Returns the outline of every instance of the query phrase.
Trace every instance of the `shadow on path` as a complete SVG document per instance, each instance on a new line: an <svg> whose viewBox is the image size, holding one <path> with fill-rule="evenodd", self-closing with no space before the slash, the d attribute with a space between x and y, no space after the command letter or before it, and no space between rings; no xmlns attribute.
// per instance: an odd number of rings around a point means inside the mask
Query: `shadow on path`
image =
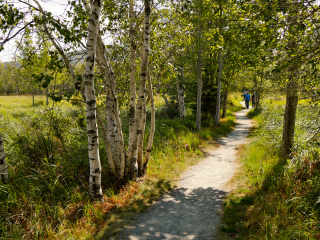
<svg viewBox="0 0 320 240"><path fill-rule="evenodd" d="M208 152L208 156L198 164L194 166L183 174L178 182L178 187L165 196L151 207L147 212L141 214L122 232L120 236L113 239L148 240L159 239L186 240L190 239L205 240L213 240L218 228L223 199L229 191L225 184L230 180L237 168L236 159L237 146L245 141L251 126L251 121L245 116L249 109L245 109L236 113L237 120L237 124L234 131L230 133L227 137L223 138L218 141L220 145L218 148ZM102 235L100 239L108 239Z"/></svg>
<svg viewBox="0 0 320 240"><path fill-rule="evenodd" d="M140 215L139 218L144 220L131 225L126 231L122 232L122 236L114 239L180 239L212 239L212 228L220 216L219 212L216 211L222 203L223 199L227 192L211 188L199 188L191 190L184 188L178 188L174 190L160 201L151 209L152 213L147 212ZM198 227L199 223L201 223L201 227Z"/></svg>

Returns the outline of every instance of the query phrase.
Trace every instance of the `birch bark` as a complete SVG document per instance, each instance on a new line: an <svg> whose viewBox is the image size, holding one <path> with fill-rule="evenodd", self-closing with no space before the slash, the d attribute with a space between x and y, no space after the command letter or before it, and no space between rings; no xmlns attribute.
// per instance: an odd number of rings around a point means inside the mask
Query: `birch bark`
<svg viewBox="0 0 320 240"><path fill-rule="evenodd" d="M85 70L84 81L86 100L86 116L87 122L88 144L88 149L90 166L89 187L89 196L93 199L103 200L101 185L101 168L99 152L99 143L97 122L96 113L96 102L94 84L94 74L95 58L97 38L99 26L99 18L101 10L101 0L91 0L91 11L89 19L88 32L86 50L86 57Z"/></svg>
<svg viewBox="0 0 320 240"><path fill-rule="evenodd" d="M101 72L104 73L103 83L106 90L106 111L107 127L105 127L103 122L101 118L98 118L100 127L103 131L108 159L109 171L111 175L116 177L118 181L123 180L125 173L125 160L126 162L125 148L122 130L121 118L120 114L119 105L116 92L116 78L104 44L102 38L100 34L98 34L97 41L97 62ZM89 8L85 0L82 0L83 4L86 9L89 10Z"/></svg>
<svg viewBox="0 0 320 240"><path fill-rule="evenodd" d="M151 11L150 0L145 0L145 15L143 33L143 50L141 62L140 77L140 85L139 89L138 100L136 108L135 124L134 126L132 142L129 143L128 152L128 159L130 162L130 166L129 170L128 175L130 179L135 179L137 175L137 165L138 143L139 138L142 133L141 125L142 127L142 119L143 107L145 103L146 80L148 69L149 52L150 44L149 37L150 39L150 15Z"/></svg>
<svg viewBox="0 0 320 240"><path fill-rule="evenodd" d="M8 179L8 173L6 160L5 155L3 144L3 142L1 136L0 137L0 181L3 181L1 182L6 183Z"/></svg>
<svg viewBox="0 0 320 240"><path fill-rule="evenodd" d="M130 67L129 65L130 72L129 76L130 88L130 100L129 121L129 145L132 144L134 135L135 114L136 102L136 87L135 76L136 68L135 64L136 50L135 34L134 27L134 11L133 7L134 1L130 0L129 5L129 21L130 21L129 25L130 29L129 28L130 46ZM127 161L128 163L125 169L129 169L129 161Z"/></svg>
<svg viewBox="0 0 320 240"><path fill-rule="evenodd" d="M143 155L144 137L145 133L146 115L146 101L144 101L144 104L142 110L141 128L141 133L139 137L138 146L137 164L138 166L138 175L139 177L143 175Z"/></svg>
<svg viewBox="0 0 320 240"><path fill-rule="evenodd" d="M98 35L97 48L97 58L100 70L105 74L104 77L103 83L106 90L106 103L107 133L107 140L106 144L108 144L107 151L109 151L108 156L109 167L112 165L116 168L112 170L116 173L115 175L119 180L124 178L125 172L125 163L126 159L125 150L120 113L118 101L116 93L115 81L115 77L114 72L109 59L106 52L104 44L100 35ZM110 155L112 157L110 160Z"/></svg>
<svg viewBox="0 0 320 240"><path fill-rule="evenodd" d="M151 102L151 125L149 138L146 152L143 164L143 174L145 174L147 169L150 154L152 150L152 148L155 130L155 108L154 101L152 84L150 75L149 72L147 77L148 81L148 85L149 95Z"/></svg>

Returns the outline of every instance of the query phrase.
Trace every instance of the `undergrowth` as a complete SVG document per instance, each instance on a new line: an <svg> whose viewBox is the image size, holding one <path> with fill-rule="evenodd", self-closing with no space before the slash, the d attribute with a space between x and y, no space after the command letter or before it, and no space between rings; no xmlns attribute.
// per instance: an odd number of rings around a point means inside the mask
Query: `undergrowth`
<svg viewBox="0 0 320 240"><path fill-rule="evenodd" d="M84 109L66 102L49 106L44 105L44 98L40 97L36 98L36 104L32 106L31 97L25 96L0 97L0 131L4 144L6 157L9 168L9 182L5 184L0 183L0 239L79 239L94 235L98 238L107 239L117 233L131 218L136 213L146 210L151 203L172 187L173 182L186 167L196 163L203 153L199 148L219 137L225 135L233 129L235 117L231 111L242 109L236 100L231 100L229 104L230 108L225 119L221 119L219 128L212 123L212 119L203 120L203 129L199 132L195 132L195 117L189 112L184 120L174 118L157 119L154 144L146 176L121 188L113 185L106 175L102 175L102 185L104 196L104 203L91 202L88 195L88 180L89 164L87 154L87 142L85 116ZM101 143L100 152L102 167L102 172L106 173L108 168L105 149ZM123 121L124 129L129 120L124 117ZM147 122L146 137L150 128Z"/></svg>
<svg viewBox="0 0 320 240"><path fill-rule="evenodd" d="M220 233L220 239L320 239L320 190L319 186L320 180L320 151L318 147L320 143L318 119L318 109L306 102L300 102L297 112L295 142L292 156L284 163L280 159L280 153L284 107L283 102L272 100L264 103L261 113L257 114L251 110L251 114L260 125L251 132L251 144L243 145L240 150L240 161L243 168L237 174L234 181L238 183L225 202L223 220Z"/></svg>

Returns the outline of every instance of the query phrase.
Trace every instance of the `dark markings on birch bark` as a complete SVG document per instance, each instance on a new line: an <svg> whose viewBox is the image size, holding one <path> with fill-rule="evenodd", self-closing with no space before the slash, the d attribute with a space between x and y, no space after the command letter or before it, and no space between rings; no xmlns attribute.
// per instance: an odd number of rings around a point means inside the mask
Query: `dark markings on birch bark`
<svg viewBox="0 0 320 240"><path fill-rule="evenodd" d="M98 19L98 14L94 12L93 14L92 12L92 15L94 19ZM93 21L94 26L95 24L95 22Z"/></svg>
<svg viewBox="0 0 320 240"><path fill-rule="evenodd" d="M77 81L75 84L75 86L76 90L80 90L81 88L81 83Z"/></svg>
<svg viewBox="0 0 320 240"><path fill-rule="evenodd" d="M94 0L92 4L92 5L96 5L100 7L101 7L101 0Z"/></svg>
<svg viewBox="0 0 320 240"><path fill-rule="evenodd" d="M137 134L142 134L142 130L137 130Z"/></svg>
<svg viewBox="0 0 320 240"><path fill-rule="evenodd" d="M0 160L0 164L4 164L4 159L6 158L4 158Z"/></svg>
<svg viewBox="0 0 320 240"><path fill-rule="evenodd" d="M89 100L91 101L87 101L86 104L90 106L94 105L95 103L96 105L96 100Z"/></svg>
<svg viewBox="0 0 320 240"><path fill-rule="evenodd" d="M132 106L130 108L130 116L129 114L130 118L134 116L135 112L135 108ZM132 124L132 123L131 122L131 124Z"/></svg>
<svg viewBox="0 0 320 240"><path fill-rule="evenodd" d="M96 131L92 130L89 130L88 133L88 134L92 135L90 134L96 134Z"/></svg>
<svg viewBox="0 0 320 240"><path fill-rule="evenodd" d="M89 55L86 59L87 62L94 62L94 57L90 56Z"/></svg>
<svg viewBox="0 0 320 240"><path fill-rule="evenodd" d="M94 74L85 74L85 76L84 74L85 78L93 79L94 78ZM91 85L93 84L89 81L84 81L85 84L89 84Z"/></svg>
<svg viewBox="0 0 320 240"><path fill-rule="evenodd" d="M86 119L89 120L93 120L97 117L96 116L94 113L93 115L87 116Z"/></svg>
<svg viewBox="0 0 320 240"><path fill-rule="evenodd" d="M94 170L94 173L101 173L101 170L98 168Z"/></svg>

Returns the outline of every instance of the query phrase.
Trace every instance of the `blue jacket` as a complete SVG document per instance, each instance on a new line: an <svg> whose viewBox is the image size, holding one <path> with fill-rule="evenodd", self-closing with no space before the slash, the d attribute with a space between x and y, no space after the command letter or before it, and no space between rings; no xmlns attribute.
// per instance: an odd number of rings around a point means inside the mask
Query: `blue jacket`
<svg viewBox="0 0 320 240"><path fill-rule="evenodd" d="M251 96L249 95L251 94L246 94L245 97L247 101L249 101Z"/></svg>

